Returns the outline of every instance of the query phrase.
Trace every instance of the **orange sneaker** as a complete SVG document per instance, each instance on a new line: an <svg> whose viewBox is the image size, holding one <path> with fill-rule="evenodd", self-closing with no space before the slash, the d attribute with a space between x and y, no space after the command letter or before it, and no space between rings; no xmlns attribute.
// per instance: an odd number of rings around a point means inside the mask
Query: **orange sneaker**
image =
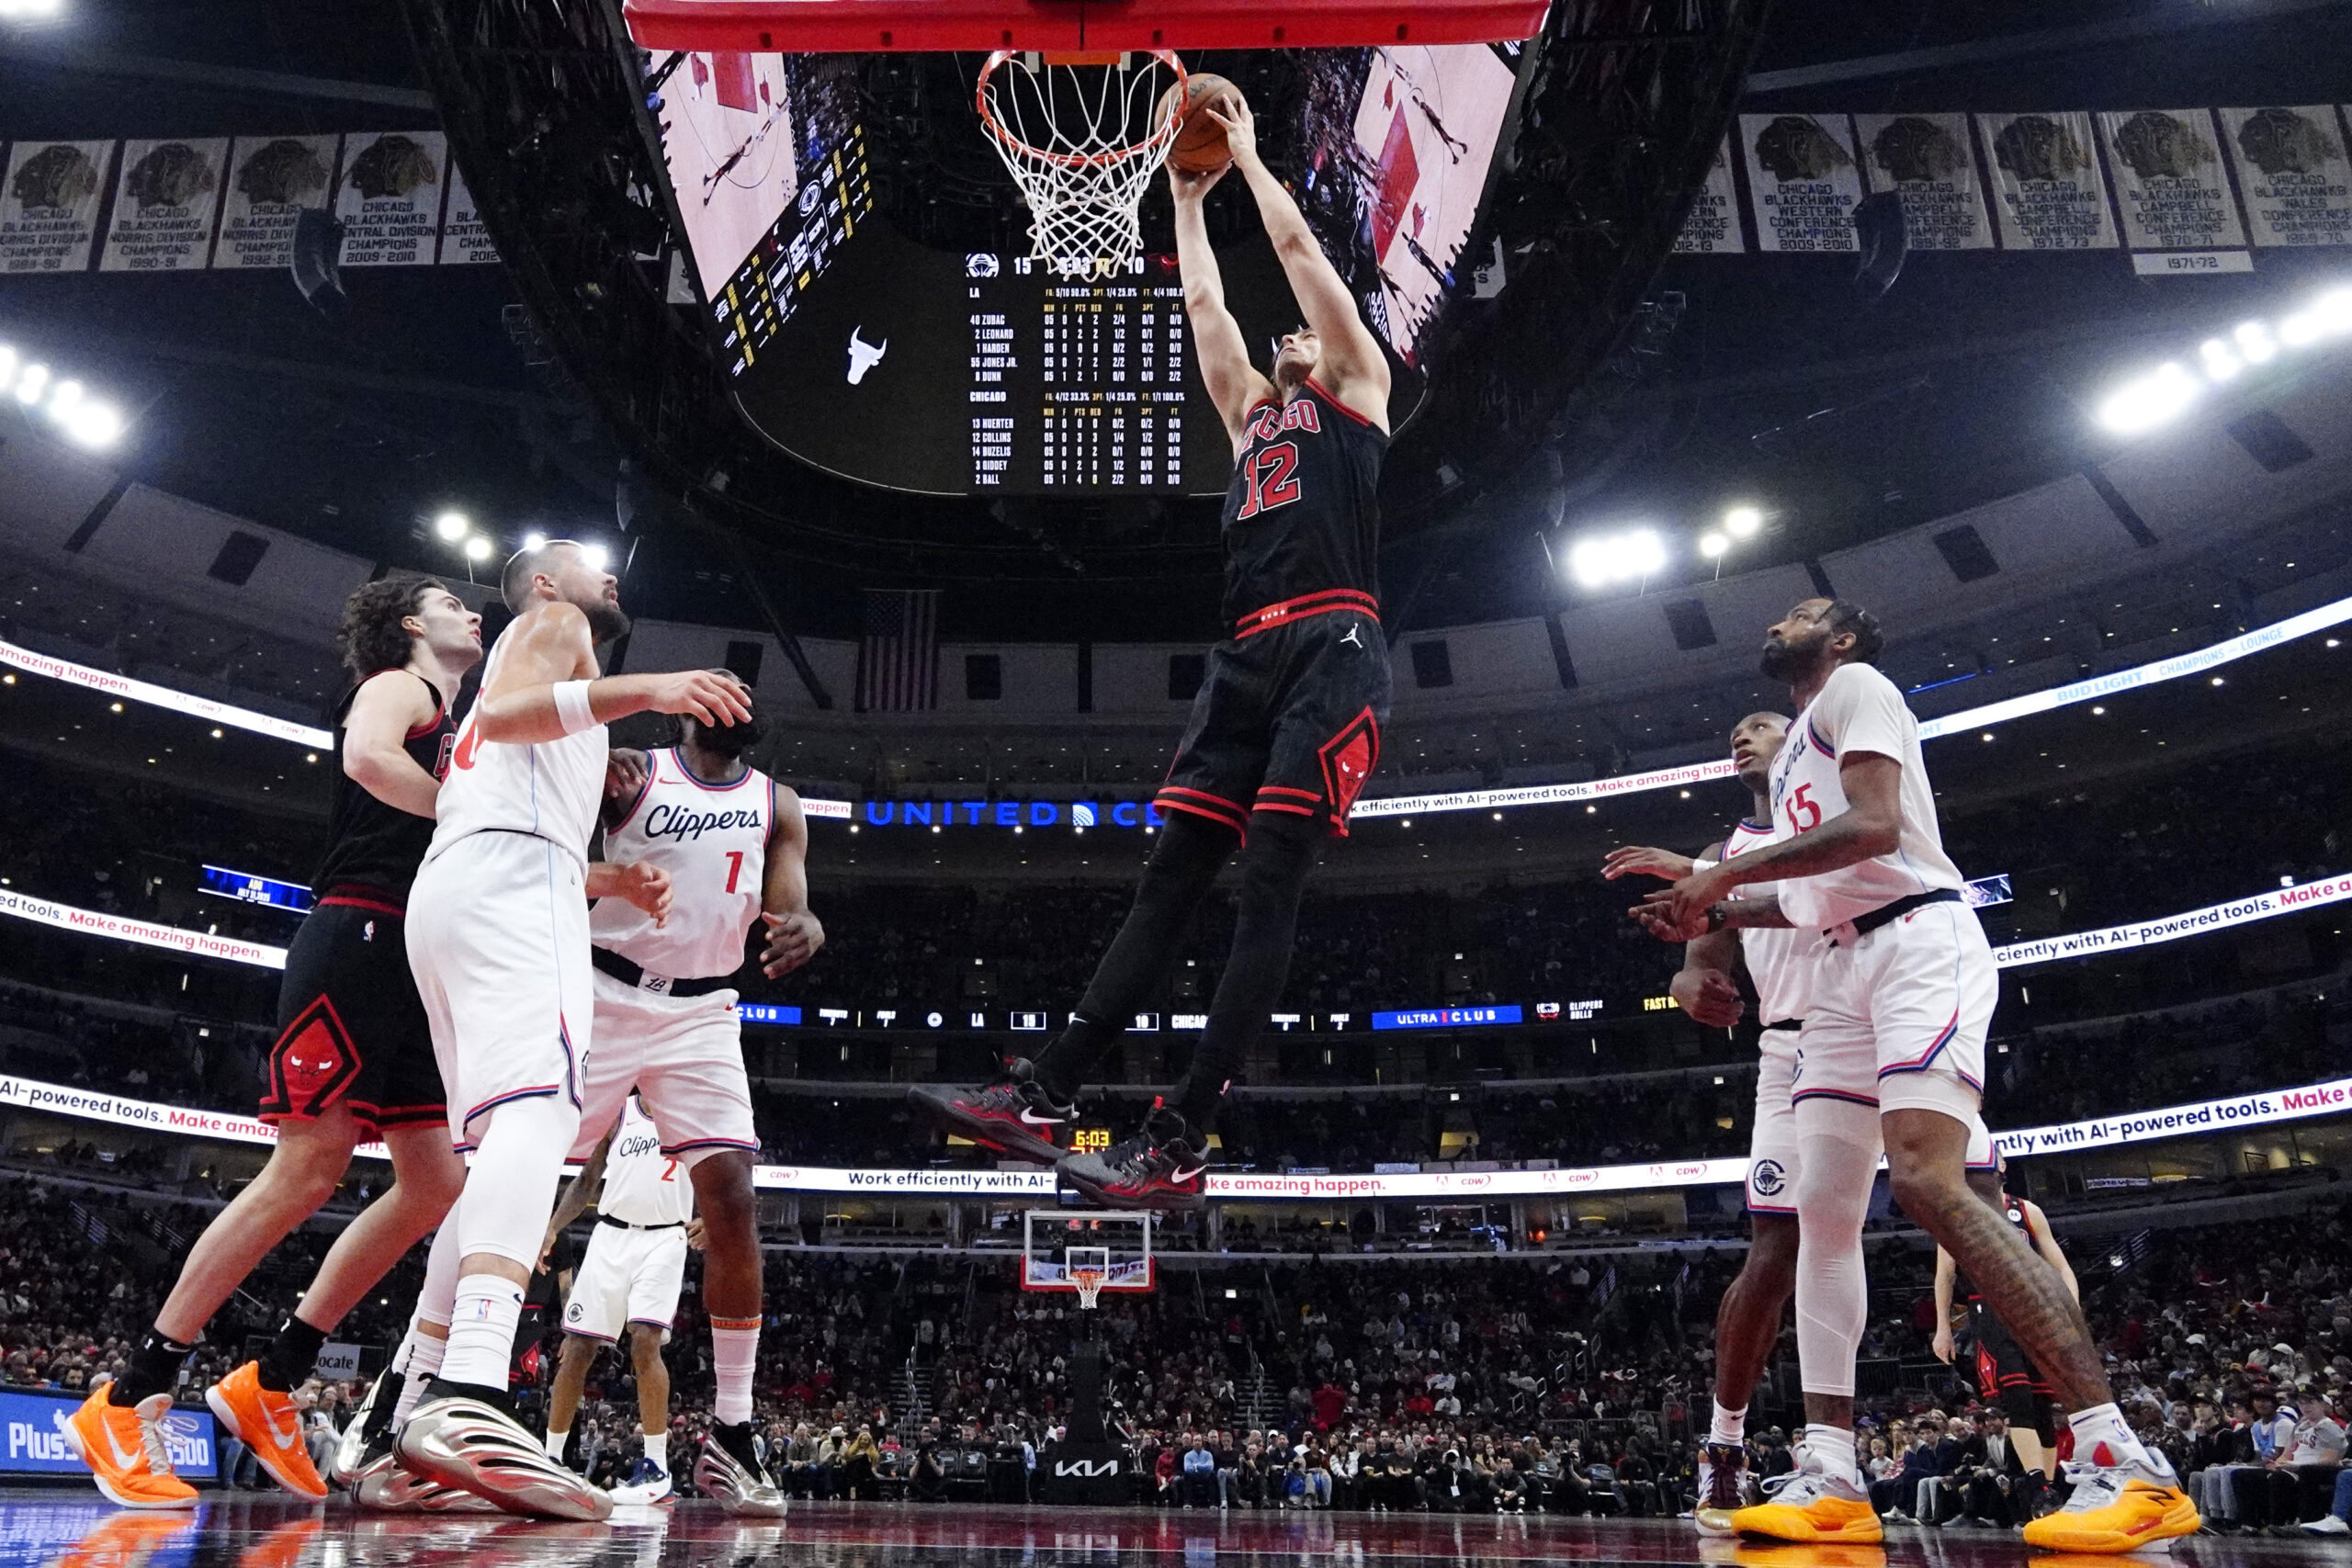
<svg viewBox="0 0 2352 1568"><path fill-rule="evenodd" d="M112 1514L74 1543L56 1562L55 1568L143 1568L158 1552L187 1539L195 1527L192 1518L148 1512Z"/></svg>
<svg viewBox="0 0 2352 1568"><path fill-rule="evenodd" d="M1779 1483L1770 1502L1736 1511L1730 1517L1730 1529L1739 1536L1790 1543L1871 1545L1883 1540L1883 1527L1868 1498L1852 1481L1828 1475L1806 1454L1800 1469Z"/></svg>
<svg viewBox="0 0 2352 1568"><path fill-rule="evenodd" d="M110 1501L123 1507L155 1509L193 1507L198 1501L198 1491L173 1474L161 1425L173 1405L169 1393L156 1394L132 1407L116 1406L110 1403L112 1379L102 1379L65 1424L64 1436L93 1473L97 1488Z"/></svg>
<svg viewBox="0 0 2352 1568"><path fill-rule="evenodd" d="M266 1389L258 1381L258 1362L243 1363L207 1391L206 1401L219 1420L232 1430L279 1484L297 1495L315 1500L324 1500L329 1491L310 1459L299 1413L291 1395Z"/></svg>
<svg viewBox="0 0 2352 1568"><path fill-rule="evenodd" d="M2064 1508L2027 1523L2023 1533L2026 1545L2055 1552L2117 1553L2139 1550L2170 1539L2195 1534L2200 1528L2199 1514L2180 1487L2167 1460L2152 1452L2149 1464L2099 1467L2068 1464L2066 1472L2075 1488Z"/></svg>

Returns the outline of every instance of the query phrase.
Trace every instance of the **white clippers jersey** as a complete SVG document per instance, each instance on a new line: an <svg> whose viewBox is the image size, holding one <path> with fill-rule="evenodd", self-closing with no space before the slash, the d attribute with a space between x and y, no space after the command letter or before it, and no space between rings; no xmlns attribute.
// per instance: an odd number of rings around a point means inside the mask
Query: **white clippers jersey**
<svg viewBox="0 0 2352 1568"><path fill-rule="evenodd" d="M694 1191L684 1164L662 1154L656 1126L634 1093L626 1100L607 1157L603 1189L597 1203L599 1213L628 1224L642 1225L681 1224L693 1217Z"/></svg>
<svg viewBox="0 0 2352 1568"><path fill-rule="evenodd" d="M1932 791L1926 773L1917 724L1893 682L1869 664L1850 663L1839 666L1792 725L1770 772L1776 829L1781 837L1800 836L1849 809L1839 772L1840 755L1860 750L1891 757L1900 764L1898 846L1894 851L1826 874L1785 878L1778 885L1782 910L1798 928L1827 930L1897 900L1925 892L1962 887L1963 880L1942 849Z"/></svg>
<svg viewBox="0 0 2352 1568"><path fill-rule="evenodd" d="M489 829L541 836L584 863L601 800L608 751L606 727L599 725L551 741L528 744L483 741L479 731L481 703L479 697L458 731L449 768L438 795L435 829L425 857L429 863L462 837ZM490 651L481 688L487 691L508 644L503 637Z"/></svg>
<svg viewBox="0 0 2352 1568"><path fill-rule="evenodd" d="M1804 948L1819 940L1809 931L1792 929L1740 928L1737 932L1746 962L1758 998L1758 1023L1765 1025L1802 1020L1806 1014L1813 965L1801 955ZM1743 820L1731 830L1723 847L1725 859L1774 842L1777 834ZM1775 881L1747 885L1733 891L1732 897L1764 898L1782 890L1785 885Z"/></svg>
<svg viewBox="0 0 2352 1568"><path fill-rule="evenodd" d="M773 819L773 782L754 769L732 784L710 785L695 779L673 749L649 753L650 782L625 820L605 833L605 857L615 862L648 861L671 874L673 899L664 926L621 897L601 898L591 912L591 932L594 944L618 953L652 974L678 980L731 976L743 963L746 935L762 905L766 844Z"/></svg>

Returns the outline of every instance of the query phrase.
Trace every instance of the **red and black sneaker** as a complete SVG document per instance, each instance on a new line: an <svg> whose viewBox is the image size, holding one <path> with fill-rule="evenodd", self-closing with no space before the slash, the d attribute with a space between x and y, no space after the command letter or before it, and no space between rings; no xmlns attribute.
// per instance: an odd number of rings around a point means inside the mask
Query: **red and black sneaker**
<svg viewBox="0 0 2352 1568"><path fill-rule="evenodd" d="M939 1127L1011 1156L1043 1164L1055 1164L1066 1151L1053 1141L1056 1131L1070 1122L1077 1114L1075 1102L1059 1100L1035 1078L1033 1066L1026 1058L1009 1062L1007 1077L976 1090L945 1086L918 1085L909 1091L911 1103Z"/></svg>
<svg viewBox="0 0 2352 1568"><path fill-rule="evenodd" d="M1180 1115L1156 1101L1142 1131L1126 1141L1101 1151L1068 1154L1057 1163L1057 1175L1093 1201L1105 1207L1196 1210L1204 1207L1205 1140L1191 1129Z"/></svg>

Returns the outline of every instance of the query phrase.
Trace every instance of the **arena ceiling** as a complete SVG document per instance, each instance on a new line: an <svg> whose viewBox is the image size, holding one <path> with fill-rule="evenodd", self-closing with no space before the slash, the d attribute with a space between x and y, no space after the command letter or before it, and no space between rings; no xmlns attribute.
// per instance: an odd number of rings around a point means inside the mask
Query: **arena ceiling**
<svg viewBox="0 0 2352 1568"><path fill-rule="evenodd" d="M2113 450L2086 405L2121 369L2284 305L2346 265L2342 251L2265 252L2249 276L2139 279L2120 256L1915 253L1883 293L1858 282L1852 256L1659 256L1658 177L1674 151L1605 132L1688 130L1735 105L1623 66L1623 50L1563 54L1550 118L1539 93L1497 215L1529 314L1481 338L1478 304L1448 322L1486 391L1527 389L1522 404L1442 400L1400 442L1392 469L1385 592L1399 625L1438 625L1555 609L1568 602L1543 545L1633 518L1693 528L1736 498L1767 505L1773 524L1739 568L1804 559L2075 470ZM0 278L0 333L113 391L133 420L120 457L136 478L239 514L403 566L454 567L428 522L452 503L512 538L531 528L612 536L625 512L639 541L629 589L639 608L667 617L854 636L859 586L943 585L950 636L1186 639L1212 630L1215 508L1200 502L994 504L894 497L814 473L700 417L688 344L631 399L589 344L614 319L589 283L612 254L558 255L549 236L594 228L580 212L571 230L542 229L537 270L386 268L345 276L348 304L333 316L311 307L283 274ZM0 137L130 137L447 127L483 158L584 191L628 137L491 140L484 44L520 43L529 24L602 25L603 8L361 0L328 10L272 0L190 7L74 0L58 23L0 32ZM2100 6L2051 29L2046 7L1829 2L1780 6L1757 35L1741 112L1967 110L2324 102L2344 96L2335 63L2352 55L2352 8L2337 4ZM1698 5L1564 9L1586 32L1732 62L1748 49L1748 11ZM1592 62L1605 53L1650 100L1600 112Z"/></svg>

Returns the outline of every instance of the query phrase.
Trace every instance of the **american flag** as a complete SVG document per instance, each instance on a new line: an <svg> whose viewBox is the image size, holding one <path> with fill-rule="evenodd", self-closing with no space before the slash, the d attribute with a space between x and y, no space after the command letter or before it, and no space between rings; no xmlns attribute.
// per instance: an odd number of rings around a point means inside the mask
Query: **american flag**
<svg viewBox="0 0 2352 1568"><path fill-rule="evenodd" d="M857 671L856 708L858 712L929 710L936 707L938 696L937 590L868 590L864 592L862 637Z"/></svg>

